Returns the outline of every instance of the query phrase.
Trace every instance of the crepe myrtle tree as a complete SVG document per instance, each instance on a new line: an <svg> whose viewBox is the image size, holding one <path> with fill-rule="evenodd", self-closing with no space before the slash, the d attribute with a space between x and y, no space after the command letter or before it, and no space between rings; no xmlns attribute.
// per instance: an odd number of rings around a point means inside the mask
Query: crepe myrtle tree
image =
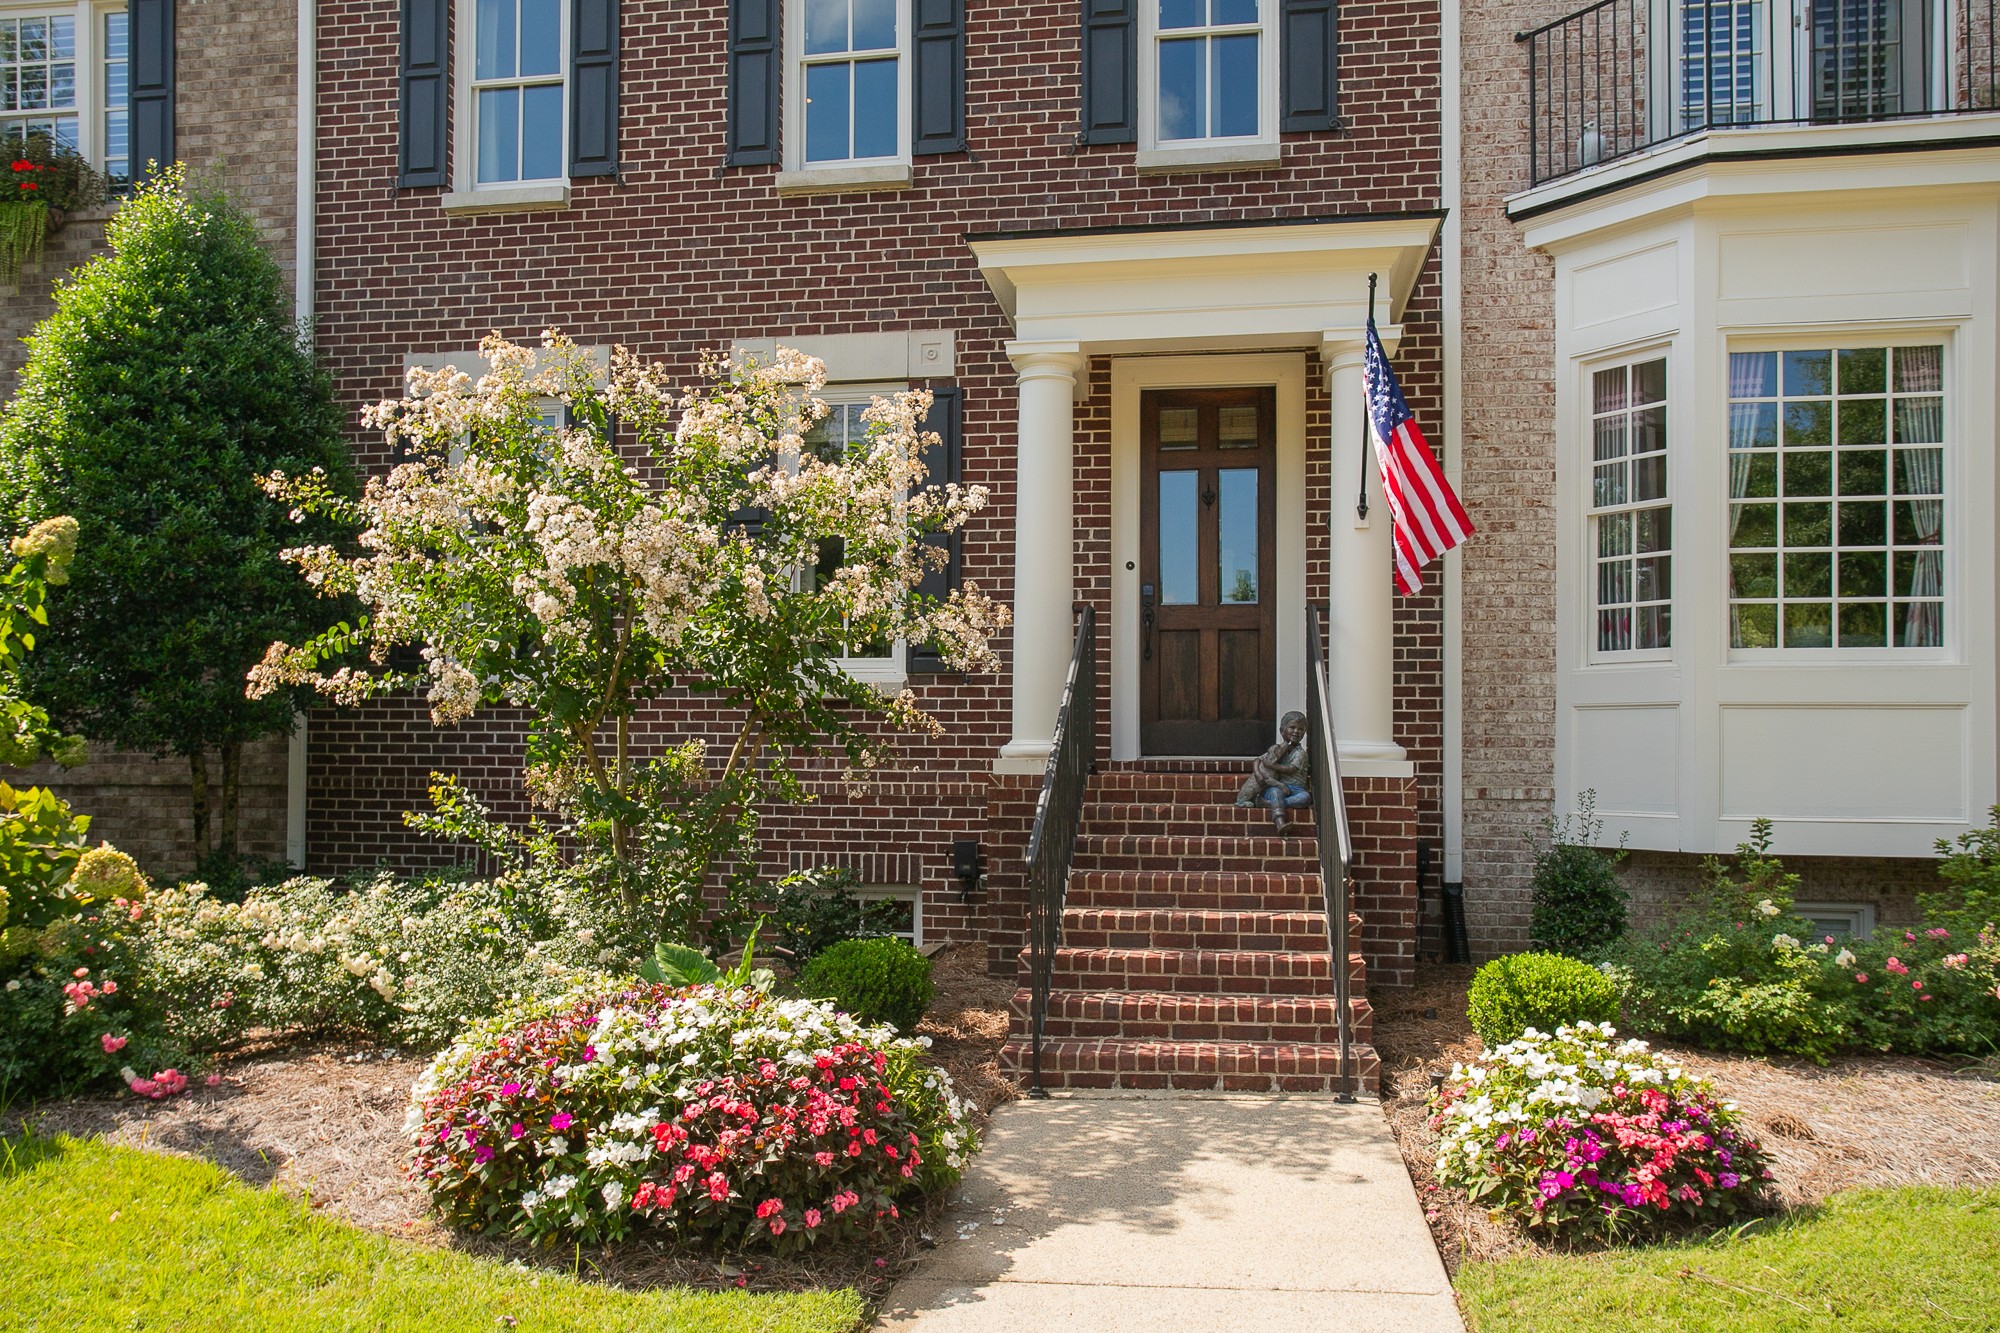
<svg viewBox="0 0 2000 1333"><path fill-rule="evenodd" d="M364 413L404 460L349 501L321 475L271 475L266 484L301 516L325 515L358 530L358 556L329 545L305 545L286 553L322 595L359 598L366 616L299 645L276 642L250 676L250 696L304 684L345 705L420 685L441 725L499 706L528 712L526 784L539 806L556 811L632 910L669 934L699 918L702 884L726 862L745 867L760 801L798 796L799 758L838 752L855 771L887 763L895 732L939 733L908 690L892 696L842 670L843 643L899 638L932 644L958 669L993 670L990 636L1008 623L1007 611L970 584L941 600L918 590L945 553L923 535L957 528L986 502L982 488L924 484L928 391L875 399L866 435L833 456L807 446L806 433L825 413L822 364L784 348L767 364L706 358L701 386L682 390L666 369L617 348L607 368L554 331L536 350L491 336L481 346L488 371L476 379L452 367L410 370L406 395ZM639 707L677 687L714 698L734 729L726 749L688 740L643 763L633 755L632 719ZM404 646L420 650L421 670L392 670ZM463 813L467 802L439 792L442 815ZM562 426L548 425L549 402L563 405Z"/></svg>
<svg viewBox="0 0 2000 1333"><path fill-rule="evenodd" d="M278 557L299 532L257 482L272 469L316 470L329 494L347 487L347 455L331 384L294 319L284 277L267 252L252 219L223 196L187 184L177 166L140 189L107 224L108 249L57 286L54 313L31 334L18 391L0 419L0 507L16 533L61 515L77 521L76 554L65 585L50 593L51 619L24 670L23 689L61 726L113 745L186 758L196 856L210 875L240 875L236 844L238 789L243 744L290 729L302 690L246 699L240 683L272 638L310 635L336 618Z"/></svg>

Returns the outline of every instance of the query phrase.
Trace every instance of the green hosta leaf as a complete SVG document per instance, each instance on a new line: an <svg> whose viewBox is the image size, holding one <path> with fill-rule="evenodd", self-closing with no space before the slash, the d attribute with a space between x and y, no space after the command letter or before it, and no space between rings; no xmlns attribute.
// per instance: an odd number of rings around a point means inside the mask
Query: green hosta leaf
<svg viewBox="0 0 2000 1333"><path fill-rule="evenodd" d="M641 977L654 983L680 986L710 984L720 981L723 975L713 962L698 950L682 944L659 943L655 947L653 958L642 965L639 971Z"/></svg>

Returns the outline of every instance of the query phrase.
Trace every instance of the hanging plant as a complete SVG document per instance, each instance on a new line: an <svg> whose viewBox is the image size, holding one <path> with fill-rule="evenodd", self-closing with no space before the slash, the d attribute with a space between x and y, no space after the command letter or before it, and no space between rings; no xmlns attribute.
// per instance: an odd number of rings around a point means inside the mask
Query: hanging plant
<svg viewBox="0 0 2000 1333"><path fill-rule="evenodd" d="M46 134L32 134L18 146L6 177L0 181L0 280L12 287L17 286L23 265L40 263L48 234L60 230L70 212L102 202L106 194L105 179L73 149L54 143Z"/></svg>

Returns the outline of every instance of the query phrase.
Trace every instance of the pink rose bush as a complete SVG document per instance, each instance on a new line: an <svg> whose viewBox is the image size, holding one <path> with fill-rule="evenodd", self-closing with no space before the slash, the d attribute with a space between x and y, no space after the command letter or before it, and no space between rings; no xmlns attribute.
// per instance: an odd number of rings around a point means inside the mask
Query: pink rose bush
<svg viewBox="0 0 2000 1333"><path fill-rule="evenodd" d="M1735 1107L1640 1040L1618 1041L1612 1026L1585 1022L1560 1028L1553 1036L1530 1029L1515 1041L1483 1052L1478 1063L1456 1067L1432 1099L1431 1127L1441 1136L1435 1168L1440 1182L1488 1204L1495 1214L1562 1236L1612 1236L1718 1223L1756 1204L1769 1173L1762 1148L1741 1129Z"/></svg>
<svg viewBox="0 0 2000 1333"><path fill-rule="evenodd" d="M954 1183L976 1144L947 1076L917 1059L921 1044L863 1025L819 1002L779 999L754 988L642 986L573 996L479 1025L438 1058L418 1083L406 1125L413 1147L409 1170L447 1220L471 1229L598 1240L618 1238L640 1224L716 1247L788 1249L869 1234L899 1215L899 1200Z"/></svg>

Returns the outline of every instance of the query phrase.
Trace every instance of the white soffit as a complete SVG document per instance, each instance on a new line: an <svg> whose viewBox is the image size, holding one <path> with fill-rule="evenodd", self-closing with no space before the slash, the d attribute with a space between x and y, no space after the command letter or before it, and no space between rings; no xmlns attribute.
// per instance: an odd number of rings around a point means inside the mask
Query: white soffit
<svg viewBox="0 0 2000 1333"><path fill-rule="evenodd" d="M1397 323L1442 224L1441 214L1307 223L1125 232L1027 235L969 241L984 276L1023 342L1070 342L1096 353L1239 348L1319 347L1327 329L1360 329L1367 315L1369 273L1379 273L1378 322Z"/></svg>

